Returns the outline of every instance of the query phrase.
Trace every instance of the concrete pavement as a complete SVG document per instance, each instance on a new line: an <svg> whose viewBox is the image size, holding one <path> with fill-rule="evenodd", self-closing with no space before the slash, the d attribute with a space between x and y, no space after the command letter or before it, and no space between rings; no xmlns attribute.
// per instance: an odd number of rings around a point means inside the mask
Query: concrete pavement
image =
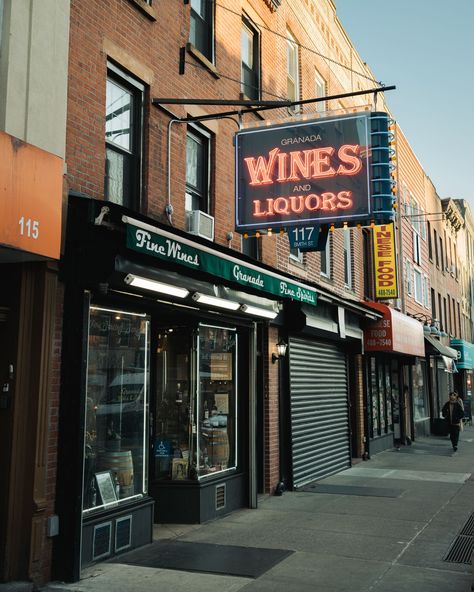
<svg viewBox="0 0 474 592"><path fill-rule="evenodd" d="M241 510L219 520L202 525L184 526L155 526L156 539L293 550L294 552L258 578L231 576L126 565L127 555L122 556L123 563L101 563L86 570L81 581L73 584L51 583L43 592L149 592L153 590L161 592L343 592L467 592L471 590L472 574L470 565L447 562L443 559L463 526L474 511L474 427L467 427L462 434L458 452L452 454L449 439L433 437L418 440L410 447L384 452L343 472L320 481L319 484L339 488L330 493L316 493L307 491L285 492L283 496L261 498L258 510ZM369 494L383 488L391 498L374 495L350 495L355 486L363 486Z"/></svg>

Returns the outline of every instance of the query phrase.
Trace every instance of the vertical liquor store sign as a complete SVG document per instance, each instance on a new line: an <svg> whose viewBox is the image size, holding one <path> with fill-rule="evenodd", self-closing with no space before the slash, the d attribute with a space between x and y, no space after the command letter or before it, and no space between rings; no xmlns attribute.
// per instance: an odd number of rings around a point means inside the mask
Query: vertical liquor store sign
<svg viewBox="0 0 474 592"><path fill-rule="evenodd" d="M275 229L297 226L336 225L375 222L389 222L393 217L390 190L385 196L386 186L373 181L380 178L389 182L388 116L384 113L363 112L302 122L247 129L238 132L236 138L236 231L249 232L270 228Z"/></svg>
<svg viewBox="0 0 474 592"><path fill-rule="evenodd" d="M373 230L373 244L374 266L375 288L375 299L390 299L398 297L396 254L394 224L374 226Z"/></svg>

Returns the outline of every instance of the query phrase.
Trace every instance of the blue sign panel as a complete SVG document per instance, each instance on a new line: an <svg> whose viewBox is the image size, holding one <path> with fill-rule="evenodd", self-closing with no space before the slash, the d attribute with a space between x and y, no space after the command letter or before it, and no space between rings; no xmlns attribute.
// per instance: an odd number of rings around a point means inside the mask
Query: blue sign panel
<svg viewBox="0 0 474 592"><path fill-rule="evenodd" d="M451 341L450 345L458 351L458 358L456 361L456 366L460 369L474 369L474 344L467 342L463 340L456 339Z"/></svg>
<svg viewBox="0 0 474 592"><path fill-rule="evenodd" d="M288 229L288 236L291 249L298 249L303 252L308 251L323 251L326 247L328 232L328 228L322 228L318 226L299 226Z"/></svg>

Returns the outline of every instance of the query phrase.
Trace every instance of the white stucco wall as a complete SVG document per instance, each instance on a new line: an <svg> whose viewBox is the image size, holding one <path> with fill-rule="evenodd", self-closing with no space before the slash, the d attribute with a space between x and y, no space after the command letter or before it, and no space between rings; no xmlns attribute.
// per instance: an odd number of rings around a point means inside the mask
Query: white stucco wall
<svg viewBox="0 0 474 592"><path fill-rule="evenodd" d="M2 34L0 38L0 129L14 136L64 158L65 143L70 4L69 0L0 0L0 7L4 4Z"/></svg>

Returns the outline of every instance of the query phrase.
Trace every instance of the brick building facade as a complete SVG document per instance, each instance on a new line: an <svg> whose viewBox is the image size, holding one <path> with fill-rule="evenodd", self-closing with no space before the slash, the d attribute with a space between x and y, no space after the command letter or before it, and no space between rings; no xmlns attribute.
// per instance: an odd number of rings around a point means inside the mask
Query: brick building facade
<svg viewBox="0 0 474 592"><path fill-rule="evenodd" d="M449 266L456 262L456 233L431 214L459 211L454 202L442 204L401 130L397 129L399 299L374 304L372 225L332 229L323 252L290 251L288 234L275 232L246 237L235 231L235 189L234 138L238 129L331 116L343 118L355 112L388 111L383 93L329 98L378 87L374 75L357 53L339 21L333 0L220 0L70 0L65 175L67 191L58 284L49 305L47 403L43 406L44 482L35 467L31 479L44 485L45 500L35 526L24 530L34 538L29 566L2 575L3 579L28 578L38 583L54 578L78 579L84 566L150 541L153 522L201 522L241 507L258 508L257 495L280 493L350 466L352 462L411 439L431 428L434 406L428 396L430 357L409 348L364 348L366 332L401 323L424 350L422 326L433 322L438 294L451 304L443 319L451 337L464 338L458 303L463 303L464 326L470 322L471 309L456 272L437 271L429 241L433 230L449 247ZM314 99L320 102L251 111L258 101ZM280 288L260 286L291 285L306 298L289 297ZM435 343L431 358L438 364L440 352ZM287 345L286 353L276 357L277 345ZM217 102L251 100L244 106Z"/></svg>

